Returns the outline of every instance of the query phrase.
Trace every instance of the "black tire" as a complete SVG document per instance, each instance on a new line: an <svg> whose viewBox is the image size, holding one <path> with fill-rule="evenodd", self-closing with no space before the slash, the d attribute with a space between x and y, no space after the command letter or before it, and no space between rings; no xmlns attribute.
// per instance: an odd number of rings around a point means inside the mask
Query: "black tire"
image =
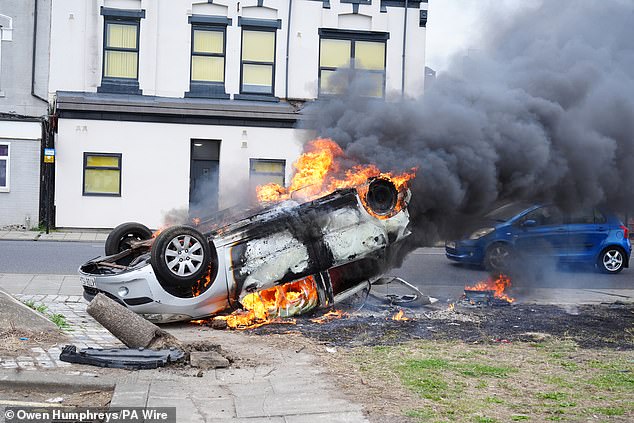
<svg viewBox="0 0 634 423"><path fill-rule="evenodd" d="M512 264L514 257L514 252L511 246L505 243L500 243L498 242L488 247L485 254L483 265L486 270L500 272L504 272L508 271Z"/></svg>
<svg viewBox="0 0 634 423"><path fill-rule="evenodd" d="M626 260L626 255L623 249L614 245L603 250L600 254L597 261L597 266L599 270L603 273L612 274L616 274L622 271L625 266Z"/></svg>
<svg viewBox="0 0 634 423"><path fill-rule="evenodd" d="M212 255L209 242L205 236L194 228L187 226L173 226L160 233L153 244L151 251L151 265L159 279L168 284L182 287L191 286L207 273Z"/></svg>
<svg viewBox="0 0 634 423"><path fill-rule="evenodd" d="M143 224L134 222L127 222L115 227L109 234L105 243L105 251L106 255L113 255L130 248L130 241L140 241L150 239L152 235L152 231Z"/></svg>

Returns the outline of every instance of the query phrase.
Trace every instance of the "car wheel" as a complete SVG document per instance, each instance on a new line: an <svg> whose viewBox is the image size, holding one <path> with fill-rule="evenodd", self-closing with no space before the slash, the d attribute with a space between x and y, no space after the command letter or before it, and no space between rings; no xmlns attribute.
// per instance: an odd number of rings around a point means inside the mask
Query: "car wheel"
<svg viewBox="0 0 634 423"><path fill-rule="evenodd" d="M205 236L195 229L187 226L174 226L160 233L157 237L151 249L151 264L157 276L166 283L178 286L190 286L207 273L211 257L211 248L209 242Z"/></svg>
<svg viewBox="0 0 634 423"><path fill-rule="evenodd" d="M623 252L624 251L617 247L609 247L600 254L598 262L598 266L601 271L605 273L614 274L619 273L623 269L625 262L625 256Z"/></svg>
<svg viewBox="0 0 634 423"><path fill-rule="evenodd" d="M485 253L484 266L487 270L494 271L507 271L513 258L513 252L511 247L503 243L498 243L490 246Z"/></svg>
<svg viewBox="0 0 634 423"><path fill-rule="evenodd" d="M152 237L152 231L144 225L136 222L127 222L115 227L109 234L105 243L105 251L106 255L113 255L130 248L130 243L133 241L140 241L148 239Z"/></svg>

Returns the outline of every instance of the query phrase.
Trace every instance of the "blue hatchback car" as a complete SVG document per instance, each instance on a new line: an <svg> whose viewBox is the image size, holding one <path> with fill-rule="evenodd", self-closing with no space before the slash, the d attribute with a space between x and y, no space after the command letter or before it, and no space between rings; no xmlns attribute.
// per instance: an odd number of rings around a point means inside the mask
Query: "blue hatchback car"
<svg viewBox="0 0 634 423"><path fill-rule="evenodd" d="M629 265L631 246L627 229L616 215L595 209L582 210L568 214L561 212L558 208L548 205L529 205L518 203L511 203L497 209L484 216L482 227L474 231L468 238L446 242L446 256L450 259L458 262L481 265L488 269L498 271L507 270L511 259L534 256L548 256L557 258L560 263L583 263L596 265L598 269L606 273L616 274Z"/></svg>

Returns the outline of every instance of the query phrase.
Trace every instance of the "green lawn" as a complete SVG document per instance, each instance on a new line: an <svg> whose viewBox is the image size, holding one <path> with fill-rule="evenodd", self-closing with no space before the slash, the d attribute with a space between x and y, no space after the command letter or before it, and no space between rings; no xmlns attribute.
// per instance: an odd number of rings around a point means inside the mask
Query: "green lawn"
<svg viewBox="0 0 634 423"><path fill-rule="evenodd" d="M571 342L553 340L544 343L468 344L458 342L418 341L394 347L361 347L342 350L340 356L351 371L360 376L367 394L360 392L357 397L370 396L378 397L390 391L389 406L392 412L400 413L404 420L419 422L474 422L478 423L520 421L538 422L561 421L626 422L634 421L634 351L626 351L581 349ZM368 407L372 417L372 401L368 401Z"/></svg>

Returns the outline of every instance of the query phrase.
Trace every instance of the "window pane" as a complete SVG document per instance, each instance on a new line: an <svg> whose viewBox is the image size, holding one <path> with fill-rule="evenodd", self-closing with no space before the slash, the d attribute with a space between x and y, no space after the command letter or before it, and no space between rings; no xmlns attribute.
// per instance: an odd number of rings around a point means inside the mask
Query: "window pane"
<svg viewBox="0 0 634 423"><path fill-rule="evenodd" d="M370 70L384 70L385 66L385 43L370 42L362 41L357 41L355 44L355 68Z"/></svg>
<svg viewBox="0 0 634 423"><path fill-rule="evenodd" d="M224 54L224 47L223 32L219 31L198 30L194 30L194 46L193 51L196 53L211 53Z"/></svg>
<svg viewBox="0 0 634 423"><path fill-rule="evenodd" d="M274 52L275 44L275 32L269 31L253 31L243 30L242 59L248 61L268 62L271 63L275 61L275 56Z"/></svg>
<svg viewBox="0 0 634 423"><path fill-rule="evenodd" d="M243 67L243 82L242 87L244 91L259 93L272 93L272 81L273 69L272 65L253 65L245 64Z"/></svg>
<svg viewBox="0 0 634 423"><path fill-rule="evenodd" d="M106 47L117 48L126 48L137 49L137 26L135 25L107 23L107 34Z"/></svg>
<svg viewBox="0 0 634 423"><path fill-rule="evenodd" d="M367 87L368 91L367 91L366 95L373 97L383 97L383 78L385 74L381 73L368 72L364 74L365 81L363 82Z"/></svg>
<svg viewBox="0 0 634 423"><path fill-rule="evenodd" d="M336 72L332 71L322 70L321 72L320 87L320 92L326 94L335 94L341 91L339 86L338 86L333 78Z"/></svg>
<svg viewBox="0 0 634 423"><path fill-rule="evenodd" d="M0 187L6 188L7 184L7 160L0 160Z"/></svg>
<svg viewBox="0 0 634 423"><path fill-rule="evenodd" d="M263 160L254 160L252 163L252 172L261 173L278 173L283 175L285 170L284 163L280 162L276 162Z"/></svg>
<svg viewBox="0 0 634 423"><path fill-rule="evenodd" d="M256 174L250 174L250 182L252 187L255 187L268 184L269 183L275 183L281 186L284 186L284 175L278 175Z"/></svg>
<svg viewBox="0 0 634 423"><path fill-rule="evenodd" d="M224 82L224 57L192 56L192 81Z"/></svg>
<svg viewBox="0 0 634 423"><path fill-rule="evenodd" d="M120 170L85 169L84 189L85 193L112 194L119 194L120 176Z"/></svg>
<svg viewBox="0 0 634 423"><path fill-rule="evenodd" d="M8 156L8 145L0 145L0 156Z"/></svg>
<svg viewBox="0 0 634 423"><path fill-rule="evenodd" d="M86 165L89 167L119 167L119 158L111 156L104 156L88 155L86 161Z"/></svg>
<svg viewBox="0 0 634 423"><path fill-rule="evenodd" d="M137 52L106 51L105 60L104 76L108 77L131 78L137 78Z"/></svg>
<svg viewBox="0 0 634 423"><path fill-rule="evenodd" d="M349 67L351 55L351 41L343 40L321 39L320 62L320 67Z"/></svg>

